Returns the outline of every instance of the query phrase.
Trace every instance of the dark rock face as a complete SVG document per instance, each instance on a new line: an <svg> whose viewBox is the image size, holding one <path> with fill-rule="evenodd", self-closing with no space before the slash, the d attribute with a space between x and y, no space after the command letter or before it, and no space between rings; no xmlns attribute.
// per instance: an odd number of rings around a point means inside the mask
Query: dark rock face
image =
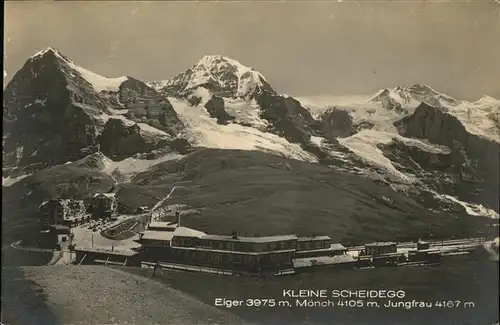
<svg viewBox="0 0 500 325"><path fill-rule="evenodd" d="M147 152L168 144L168 141L164 139L155 139L149 138L141 134L140 127L136 124L127 127L121 119L109 119L105 126L103 131L98 140L99 141L100 149L105 155L113 159L121 160L134 155L134 154Z"/></svg>
<svg viewBox="0 0 500 325"><path fill-rule="evenodd" d="M216 96L212 96L210 99L204 106L207 110L211 117L216 118L218 124L226 125L227 124L234 120L234 117L228 114L225 109L224 105L224 101L223 98Z"/></svg>
<svg viewBox="0 0 500 325"><path fill-rule="evenodd" d="M108 108L119 110L128 108L130 120L148 124L175 136L185 127L182 123L167 98L137 79L131 78L122 83L118 92L110 91L97 92L93 87L80 73L69 59L55 50L49 49L44 53L27 60L22 69L18 71L4 91L3 106L3 125L4 129L3 146L3 168L17 173L32 172L46 167L77 160L98 150L97 146L103 141L104 149L111 151L124 149L120 157L125 157L131 152L137 152L140 144L144 141L147 145L158 141L145 140L129 131L122 134L114 132L120 139L110 140L109 125L103 140L97 140L103 124L99 116L103 113L110 113ZM122 137L126 133L129 137L126 143L132 144L132 148L125 148ZM120 143L117 147L109 143ZM151 146L146 145L145 150Z"/></svg>
<svg viewBox="0 0 500 325"><path fill-rule="evenodd" d="M324 112L320 117L322 123L322 127L323 135L328 139L333 139L339 137L348 137L354 134L355 132L353 129L353 122L351 116L346 111L337 109L335 108L331 108Z"/></svg>
<svg viewBox="0 0 500 325"><path fill-rule="evenodd" d="M209 78L207 82L202 83L196 86L206 88L212 94L223 97L231 97L235 96L237 87L238 79L231 70L223 72L220 77L226 83L223 85L213 78ZM170 96L182 98L187 98L196 89L186 89L195 72L191 68L183 73L180 74L175 77L170 84L161 90Z"/></svg>
<svg viewBox="0 0 500 325"><path fill-rule="evenodd" d="M395 123L400 134L407 137L425 138L434 143L447 146L453 151L452 161L460 170L456 186L462 200L484 204L498 211L499 207L498 199L499 195L499 162L500 144L473 134L469 133L457 118L427 104L422 103L413 114Z"/></svg>
<svg viewBox="0 0 500 325"><path fill-rule="evenodd" d="M256 97L257 102L262 109L261 113L261 117L269 121L272 126L272 131L285 138L290 142L299 143L309 142L311 134L317 134L318 122L313 119L308 110L301 106L300 102L291 97L278 96L272 93L264 92Z"/></svg>
<svg viewBox="0 0 500 325"><path fill-rule="evenodd" d="M119 96L120 101L128 111L127 117L135 121L145 123L164 131L172 135L176 134L184 127L181 121L177 115L170 102L165 95L161 94L141 81L131 77L120 85Z"/></svg>
<svg viewBox="0 0 500 325"><path fill-rule="evenodd" d="M408 145L395 139L390 145L379 145L378 147L386 150L395 152L397 151L401 153L400 156L405 158L408 162L403 165L408 165L412 164L418 166L423 169L427 170L448 171L452 170L457 171L460 169L460 164L453 160L454 156L449 152L432 153L415 146Z"/></svg>
<svg viewBox="0 0 500 325"><path fill-rule="evenodd" d="M64 71L68 68L53 52L48 52L43 57L28 60L22 69L17 73L4 91L4 145L3 149L4 159L4 166L25 166L36 163L43 167L81 158L86 154L84 149L92 145L96 137L96 130L93 122L89 116L90 112L79 102L73 101L90 92L89 86L74 76L68 79ZM80 82L84 85L79 89L74 90L73 84ZM87 102L91 103L96 101L95 96L88 96Z"/></svg>
<svg viewBox="0 0 500 325"><path fill-rule="evenodd" d="M181 154L186 154L190 153L194 149L189 142L185 139L177 138L179 139L174 139L174 140L170 142L169 147L173 150L180 153Z"/></svg>
<svg viewBox="0 0 500 325"><path fill-rule="evenodd" d="M360 132L360 131L364 130L368 130L373 128L374 127L374 123L367 121L363 121L355 125L354 126L354 133Z"/></svg>

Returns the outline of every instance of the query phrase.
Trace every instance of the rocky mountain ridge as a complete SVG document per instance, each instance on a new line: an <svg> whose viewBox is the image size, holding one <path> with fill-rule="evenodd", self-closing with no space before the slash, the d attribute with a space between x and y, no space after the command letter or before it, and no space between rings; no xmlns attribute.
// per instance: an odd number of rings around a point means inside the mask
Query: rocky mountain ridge
<svg viewBox="0 0 500 325"><path fill-rule="evenodd" d="M129 154L135 154L158 147L158 142L163 146L166 141L173 139L182 127L181 123L167 98L140 81L131 77L105 78L78 66L68 58L56 50L49 48L29 58L21 70L19 70L5 89L3 103L4 118L3 122L4 130L3 140L4 168L27 167L34 170L79 159L102 148L104 153L113 156L114 152L110 149L108 135L112 133L113 141L125 142ZM135 126L129 132L109 132L121 126ZM137 141L128 139L132 135L141 139Z"/></svg>
<svg viewBox="0 0 500 325"><path fill-rule="evenodd" d="M189 95L199 87L203 87L207 89L212 93L221 97L231 97L236 98L251 99L264 90L274 93L274 91L267 82L263 75L251 68L246 67L236 60L226 57L218 55L208 55L201 58L194 66L170 79L163 81L150 82L150 84L158 90L166 93L170 96L177 97L185 97Z"/></svg>

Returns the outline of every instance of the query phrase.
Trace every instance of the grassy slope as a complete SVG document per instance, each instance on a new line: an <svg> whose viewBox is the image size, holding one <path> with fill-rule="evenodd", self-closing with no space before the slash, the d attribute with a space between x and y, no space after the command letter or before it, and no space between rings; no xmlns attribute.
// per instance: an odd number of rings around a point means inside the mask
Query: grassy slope
<svg viewBox="0 0 500 325"><path fill-rule="evenodd" d="M474 235L483 219L463 215L459 217L443 213L431 213L412 199L385 186L355 175L333 171L320 165L284 159L260 152L229 150L202 149L178 161L167 162L136 176L132 185L123 186L118 195L120 200L132 206L146 203L153 205L156 201L155 197L161 197L167 194L175 183L179 185L169 203L187 204L199 212L183 217L183 224L213 233L229 233L233 230L243 233L264 235L294 233L301 235L327 234L336 240L347 243L363 242L370 240L402 240L413 239L431 232L436 236L465 236Z"/></svg>
<svg viewBox="0 0 500 325"><path fill-rule="evenodd" d="M184 224L211 233L229 233L234 230L240 233L265 235L295 233L299 235L328 234L335 240L348 244L373 240L411 240L432 232L436 236L474 236L484 220L480 218L442 213L432 213L410 198L401 193L395 192L387 186L352 174L334 171L320 165L285 159L261 152L209 149L200 149L179 160L162 163L145 172L138 174L131 183L120 185L118 197L121 204L133 208L145 205L153 206L162 197L169 193L174 184L178 186L169 203L184 203L194 208L194 212L183 217ZM3 224L9 227L8 237L18 239L20 235L32 236L28 229L36 231L36 214L38 205L45 199L62 196L66 197L83 198L97 191L108 191L114 185L111 177L99 171L97 166L77 162L70 164L57 166L36 173L3 190Z"/></svg>

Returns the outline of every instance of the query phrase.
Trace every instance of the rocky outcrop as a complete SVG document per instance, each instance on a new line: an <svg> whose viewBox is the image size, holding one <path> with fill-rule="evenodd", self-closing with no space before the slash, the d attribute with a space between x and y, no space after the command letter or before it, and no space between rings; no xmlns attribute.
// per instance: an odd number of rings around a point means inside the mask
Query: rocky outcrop
<svg viewBox="0 0 500 325"><path fill-rule="evenodd" d="M363 130L367 130L371 129L376 125L372 122L368 121L362 121L354 125L354 133L355 133L359 132Z"/></svg>
<svg viewBox="0 0 500 325"><path fill-rule="evenodd" d="M176 113L167 97L139 80L129 77L127 81L123 82L120 86L119 95L119 100L127 110L127 117L134 121L145 123L164 131L172 135L176 135L184 126Z"/></svg>
<svg viewBox="0 0 500 325"><path fill-rule="evenodd" d="M491 140L469 133L460 121L455 117L427 104L423 103L412 114L395 123L399 133L407 137L424 138L433 143L448 146L452 151L452 164L460 169L456 186L461 195L461 199L468 201L484 204L498 211L499 207L498 199L499 195L499 162L500 144Z"/></svg>
<svg viewBox="0 0 500 325"><path fill-rule="evenodd" d="M3 107L4 113L4 145L3 150L4 166L25 166L36 164L41 168L81 158L91 150L85 150L92 146L96 137L96 129L91 116L92 112L78 99L91 92L88 85L77 76L68 77L65 71L69 68L52 52L48 52L42 57L35 59L29 59L24 66L13 78L4 91ZM95 96L88 95L86 102L95 104L95 111L100 109ZM75 87L76 82L83 85L79 88Z"/></svg>
<svg viewBox="0 0 500 325"><path fill-rule="evenodd" d="M169 143L169 148L181 154L187 154L193 151L194 149L191 145L186 139L178 138L173 140Z"/></svg>
<svg viewBox="0 0 500 325"><path fill-rule="evenodd" d="M271 131L285 138L289 141L295 143L302 143L309 142L310 136L314 134L318 134L318 122L314 120L308 110L301 106L300 102L291 97L283 96L279 96L268 92L264 92L256 97L256 101L261 108L261 117L270 122L271 127Z"/></svg>
<svg viewBox="0 0 500 325"><path fill-rule="evenodd" d="M144 150L150 148L152 143L161 142L136 135L130 130L122 134L114 132L109 133L109 124L104 136L98 141L98 136L103 128L102 113L111 115L128 113L131 120L148 124L173 136L177 135L184 127L168 99L141 81L130 77L125 79L116 90L105 90L98 92L88 79L89 72L73 63L70 59L53 49L47 49L27 60L23 68L19 70L4 90L3 107L3 125L4 129L3 144L4 170L12 170L16 173L31 172L55 165L77 160L98 150L97 146L103 141L104 148L110 152L124 149L119 157L126 157L129 153L138 151L138 147L145 145ZM119 139L111 140L110 134L117 135ZM125 133L128 137L126 142L122 137ZM133 148L128 148L124 143L131 144Z"/></svg>
<svg viewBox="0 0 500 325"><path fill-rule="evenodd" d="M234 117L228 114L225 109L224 104L224 99L220 97L216 96L212 96L204 106L205 107L212 118L216 118L218 124L226 125L227 124L234 120Z"/></svg>
<svg viewBox="0 0 500 325"><path fill-rule="evenodd" d="M333 107L324 112L320 117L320 120L322 124L322 128L323 134L326 138L330 140L339 137L347 137L352 135L356 132L353 129L354 127L352 119L350 115L346 111L337 109Z"/></svg>
<svg viewBox="0 0 500 325"><path fill-rule="evenodd" d="M409 145L401 141L394 139L392 143L388 144L379 144L376 146L384 152L384 156L389 157L393 161L397 163L402 167L409 166L410 171L417 167L426 170L436 170L441 172L453 170L456 171L460 171L460 162L453 161L454 155L446 147L440 152L432 152L421 148L417 146Z"/></svg>
<svg viewBox="0 0 500 325"><path fill-rule="evenodd" d="M140 127L136 124L128 126L121 119L109 119L104 128L98 140L101 152L105 155L115 160L121 160L134 155L138 153L142 153L150 151L160 147L168 145L168 140L165 139L149 137L142 134Z"/></svg>

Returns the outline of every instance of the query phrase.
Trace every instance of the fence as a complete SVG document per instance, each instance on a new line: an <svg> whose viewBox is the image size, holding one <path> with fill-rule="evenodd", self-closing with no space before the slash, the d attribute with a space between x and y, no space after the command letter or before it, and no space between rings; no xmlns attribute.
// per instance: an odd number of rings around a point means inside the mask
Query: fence
<svg viewBox="0 0 500 325"><path fill-rule="evenodd" d="M182 265L167 263L159 263L160 267L163 269L181 270L184 271L198 272L214 274L223 275L231 275L235 274L232 271L206 267L194 266ZM156 264L151 262L142 262L140 267L147 268L154 268Z"/></svg>

